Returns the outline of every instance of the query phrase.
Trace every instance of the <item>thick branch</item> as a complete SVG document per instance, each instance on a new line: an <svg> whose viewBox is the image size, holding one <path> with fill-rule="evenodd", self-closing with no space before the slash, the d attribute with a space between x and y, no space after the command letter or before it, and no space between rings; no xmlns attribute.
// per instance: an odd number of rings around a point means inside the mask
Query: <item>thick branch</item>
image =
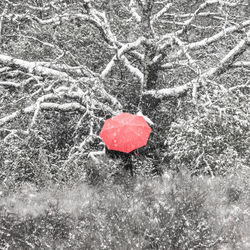
<svg viewBox="0 0 250 250"><path fill-rule="evenodd" d="M131 0L129 4L130 10L131 13L134 18L137 22L141 22L142 18L141 17L138 13L137 11L137 7L135 1L133 0Z"/></svg>
<svg viewBox="0 0 250 250"><path fill-rule="evenodd" d="M80 66L72 66L65 64L59 64L51 62L36 62L37 65L53 69L64 72L66 72L69 74L73 74L79 77L81 77L84 75L91 78L92 77L97 77L98 75L98 74L94 72L90 69L87 67L82 65Z"/></svg>
<svg viewBox="0 0 250 250"><path fill-rule="evenodd" d="M250 68L250 61L238 61L234 63L231 65L234 67L243 67Z"/></svg>
<svg viewBox="0 0 250 250"><path fill-rule="evenodd" d="M70 82L74 82L74 79L67 74L67 73L41 66L35 62L26 61L21 59L17 59L13 57L0 54L0 63L5 65L8 66L13 66L18 67L28 72L28 73L32 73L38 75L50 77L56 79L63 80L65 81L66 80Z"/></svg>
<svg viewBox="0 0 250 250"><path fill-rule="evenodd" d="M67 111L75 111L75 110L83 112L84 110L85 112L85 107L84 107L78 103L74 102L72 103L59 104L57 103L41 103L40 105L40 109L44 110L48 110ZM0 118L0 127L9 122L13 120L23 113L26 114L31 113L35 111L37 107L36 105L32 105L30 106L25 108L21 111L19 111L13 112L13 113L2 118Z"/></svg>
<svg viewBox="0 0 250 250"><path fill-rule="evenodd" d="M163 7L160 11L153 15L151 19L151 25L158 20L161 16L165 14L173 4L172 3L168 3L167 5Z"/></svg>
<svg viewBox="0 0 250 250"><path fill-rule="evenodd" d="M145 41L147 40L143 37L139 37L136 41L129 43L127 43L123 45L122 46L118 51L117 53L117 57L119 60L121 56L130 50L138 47Z"/></svg>
<svg viewBox="0 0 250 250"><path fill-rule="evenodd" d="M0 81L0 86L6 87L10 87L19 88L21 87L21 84L19 83L7 81Z"/></svg>
<svg viewBox="0 0 250 250"><path fill-rule="evenodd" d="M133 66L125 56L122 56L121 59L126 67L130 72L131 74L132 72L132 75L136 76L140 81L142 84L144 81L144 76L142 72L137 68Z"/></svg>
<svg viewBox="0 0 250 250"><path fill-rule="evenodd" d="M146 91L142 94L145 95L150 95L156 98L161 98L167 96L177 96L181 95L181 94L186 92L196 81L195 82L194 80L190 82L180 86L171 88L167 88L159 90L152 90Z"/></svg>
<svg viewBox="0 0 250 250"><path fill-rule="evenodd" d="M117 60L117 56L115 56L117 55L113 56L109 63L107 64L105 68L101 73L101 78L104 79L105 79L111 70L112 68L115 64L115 60Z"/></svg>

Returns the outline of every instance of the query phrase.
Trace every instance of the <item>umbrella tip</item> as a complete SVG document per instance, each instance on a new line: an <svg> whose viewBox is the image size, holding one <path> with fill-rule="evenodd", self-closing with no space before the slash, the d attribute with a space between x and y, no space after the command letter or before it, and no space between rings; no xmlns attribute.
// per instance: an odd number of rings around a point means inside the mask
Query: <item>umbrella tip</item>
<svg viewBox="0 0 250 250"><path fill-rule="evenodd" d="M155 125L154 124L151 119L144 115L143 114L141 110L140 110L135 114L138 116L142 116L145 120L145 121L151 125Z"/></svg>

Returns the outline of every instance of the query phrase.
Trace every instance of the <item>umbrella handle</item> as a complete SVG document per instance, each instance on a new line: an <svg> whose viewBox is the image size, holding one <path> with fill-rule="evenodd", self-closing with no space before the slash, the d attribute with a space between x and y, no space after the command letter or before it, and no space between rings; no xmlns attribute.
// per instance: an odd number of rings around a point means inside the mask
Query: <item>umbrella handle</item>
<svg viewBox="0 0 250 250"><path fill-rule="evenodd" d="M137 150L134 151L135 156L138 156Z"/></svg>

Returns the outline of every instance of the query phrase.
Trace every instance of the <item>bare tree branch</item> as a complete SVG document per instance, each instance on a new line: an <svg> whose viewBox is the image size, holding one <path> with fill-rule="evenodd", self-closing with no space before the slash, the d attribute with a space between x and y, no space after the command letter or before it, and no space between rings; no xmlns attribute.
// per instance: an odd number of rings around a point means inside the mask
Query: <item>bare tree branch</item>
<svg viewBox="0 0 250 250"><path fill-rule="evenodd" d="M226 28L212 36L211 37L202 39L202 40L185 45L185 49L195 50L198 49L203 48L207 46L212 43L217 41L229 34L243 29L250 26L250 20L246 20L248 21L245 21L240 24L229 26L231 27ZM170 33L163 35L157 43L160 45L159 48L159 54L152 61L156 62L160 61L163 56L164 55L160 52L163 51L168 46L172 45L173 38L177 33L177 35L182 33L183 29L173 33ZM176 53L176 57L180 57L183 53L183 48ZM167 39L167 41L162 44L160 43ZM185 25L189 25L190 22L189 22Z"/></svg>
<svg viewBox="0 0 250 250"><path fill-rule="evenodd" d="M138 14L136 6L135 0L130 0L129 6L130 10L130 11L132 15L135 19L137 22L141 22L141 18L142 19L140 15Z"/></svg>
<svg viewBox="0 0 250 250"><path fill-rule="evenodd" d="M124 56L122 56L121 59L126 67L132 74L133 75L137 77L140 81L141 83L144 82L144 74L137 68L132 65L131 64L128 59Z"/></svg>
<svg viewBox="0 0 250 250"><path fill-rule="evenodd" d="M78 66L72 66L65 64L60 64L52 62L36 62L37 65L45 67L68 73L69 75L72 74L73 74L78 77L82 77L85 75L90 78L93 77L97 77L100 75L94 72L86 66L82 65Z"/></svg>
<svg viewBox="0 0 250 250"><path fill-rule="evenodd" d="M3 21L7 13L8 9L8 4L6 4L4 9L1 15L0 16L0 45L2 42L2 33Z"/></svg>
<svg viewBox="0 0 250 250"><path fill-rule="evenodd" d="M227 35L236 31L238 31L242 29L250 26L250 20L247 20L238 25L231 26L208 38L203 39L203 40L186 45L187 48L192 50L195 49L199 49L209 45L210 44L217 41Z"/></svg>
<svg viewBox="0 0 250 250"><path fill-rule="evenodd" d="M5 0L3 1L14 7L25 7L31 10L38 11L48 11L50 8L51 4L53 4L53 2L52 0L50 4L44 4L44 6L42 7L34 6L30 4L23 2L25 3L14 3L8 0Z"/></svg>
<svg viewBox="0 0 250 250"><path fill-rule="evenodd" d="M205 79L213 76L222 70L226 70L227 66L233 63L232 60L234 60L235 56L242 52L246 47L247 46L250 33L248 30L247 35L244 39L240 40L238 44L224 57L216 67L211 68L203 73L199 76L191 81L183 85L177 87L171 88L167 88L159 90L152 90L146 91L142 94L147 95L151 95L157 98L161 98L165 96L177 96L185 92L191 88L192 88L195 83L199 88L200 82L201 81L205 80Z"/></svg>
<svg viewBox="0 0 250 250"><path fill-rule="evenodd" d="M166 13L173 4L171 3L166 4L160 11L159 11L151 17L151 25L155 23L153 22L156 22L160 17Z"/></svg>
<svg viewBox="0 0 250 250"><path fill-rule="evenodd" d="M22 85L19 83L7 81L0 81L0 86L7 87L11 87L20 88Z"/></svg>
<svg viewBox="0 0 250 250"><path fill-rule="evenodd" d="M45 76L62 80L66 80L70 82L74 82L75 80L67 74L67 73L45 67L39 65L35 62L26 61L21 59L17 59L13 57L0 54L0 63L1 63L7 66L11 66L15 65L15 66L20 68L30 73L33 73L38 75Z"/></svg>
<svg viewBox="0 0 250 250"><path fill-rule="evenodd" d="M250 61L238 61L234 63L231 65L234 67L243 67L250 68Z"/></svg>
<svg viewBox="0 0 250 250"><path fill-rule="evenodd" d="M130 51L132 49L136 48L142 44L146 39L144 37L140 37L134 42L128 43L121 46L121 47L117 52L117 53L106 66L104 70L102 71L101 76L103 79L106 78L106 77L111 70L117 60L122 60L129 71L135 75L140 79L142 79L141 72L137 69L131 65L131 64L128 60L124 55L125 53Z"/></svg>
<svg viewBox="0 0 250 250"><path fill-rule="evenodd" d="M54 110L67 112L68 111L79 111L84 112L85 110L85 108L81 105L79 103L73 102L71 103L66 103L62 104L54 103L42 103L40 104L40 108L43 110ZM17 118L22 112L25 114L31 113L35 111L37 107L36 105L32 105L28 107L27 107L20 111L13 112L13 113L4 117L0 118L0 127L13 120Z"/></svg>

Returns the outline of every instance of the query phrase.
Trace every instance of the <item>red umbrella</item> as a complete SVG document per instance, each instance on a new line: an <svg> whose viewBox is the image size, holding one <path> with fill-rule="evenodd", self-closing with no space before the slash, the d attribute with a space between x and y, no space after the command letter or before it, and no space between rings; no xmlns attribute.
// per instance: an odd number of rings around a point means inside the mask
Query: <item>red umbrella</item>
<svg viewBox="0 0 250 250"><path fill-rule="evenodd" d="M106 120L102 129L99 135L107 146L109 150L114 150L123 152L128 153L134 150L147 144L148 138L151 132L151 129L147 123L142 116L138 116L126 113L122 113L114 117Z"/></svg>

